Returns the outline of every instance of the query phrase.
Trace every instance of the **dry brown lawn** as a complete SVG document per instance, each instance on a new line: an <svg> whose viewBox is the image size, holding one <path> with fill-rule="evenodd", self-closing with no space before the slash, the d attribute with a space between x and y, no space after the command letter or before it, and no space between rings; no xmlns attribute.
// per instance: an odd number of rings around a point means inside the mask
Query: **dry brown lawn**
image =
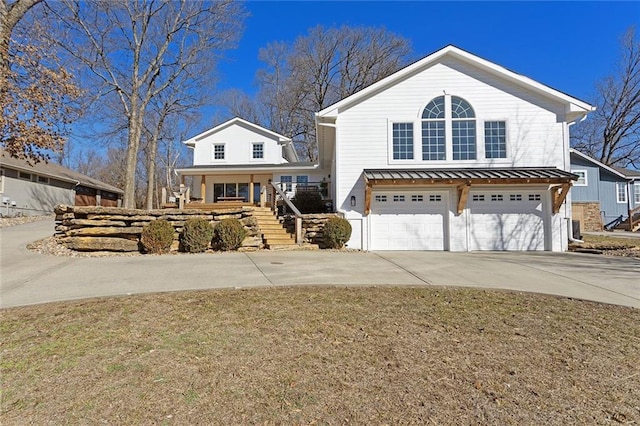
<svg viewBox="0 0 640 426"><path fill-rule="evenodd" d="M545 424L640 424L640 310L540 295L466 289L381 287L367 288L299 287L270 289L214 291L148 295L42 305L3 310L0 331L2 398L0 424L221 424Z"/></svg>

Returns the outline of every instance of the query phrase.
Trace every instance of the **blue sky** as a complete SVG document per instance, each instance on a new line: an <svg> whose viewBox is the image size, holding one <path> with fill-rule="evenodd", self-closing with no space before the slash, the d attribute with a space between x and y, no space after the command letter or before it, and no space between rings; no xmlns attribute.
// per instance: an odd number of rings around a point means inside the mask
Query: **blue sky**
<svg viewBox="0 0 640 426"><path fill-rule="evenodd" d="M237 49L226 53L227 60L220 64L219 89L238 88L252 94L255 72L261 66L257 58L259 49L274 40L291 41L311 27L321 24L327 26L382 26L411 40L416 60L448 44L452 44L576 97L589 101L592 97L596 81L611 72L618 54L619 38L629 26L640 23L640 2L506 2L350 1L278 1L247 1L246 6L250 14L246 21L246 29Z"/></svg>

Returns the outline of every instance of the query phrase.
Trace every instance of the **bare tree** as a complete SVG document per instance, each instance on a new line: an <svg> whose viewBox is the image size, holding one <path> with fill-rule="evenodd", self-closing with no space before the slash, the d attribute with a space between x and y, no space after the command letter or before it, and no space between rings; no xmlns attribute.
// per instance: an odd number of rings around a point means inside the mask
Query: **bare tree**
<svg viewBox="0 0 640 426"><path fill-rule="evenodd" d="M83 65L86 73L84 83L93 90L93 95L103 103L116 103L119 111L126 120L127 150L124 189L124 207L135 207L136 170L146 116L152 101L177 84L195 76L206 75L211 72L222 51L233 46L240 33L244 14L241 4L231 0L206 1L172 0L155 1L151 0L127 1L96 0L89 2L62 0L65 8L53 7L49 10L61 21L67 36L58 43L73 58ZM208 87L199 86L198 90L206 92Z"/></svg>
<svg viewBox="0 0 640 426"><path fill-rule="evenodd" d="M257 118L257 122L279 133L292 138L305 157L312 161L317 158L314 113L374 83L398 70L408 62L411 48L408 40L383 28L355 27L326 28L318 25L292 43L274 42L259 51L259 57L265 66L257 72L256 78L259 90L253 103L235 93L227 97L225 104L234 115Z"/></svg>
<svg viewBox="0 0 640 426"><path fill-rule="evenodd" d="M585 121L576 126L572 135L572 145L577 149L608 165L624 167L632 166L640 169L640 42L635 33L635 27L630 27L621 39L621 53L619 63L614 73L608 76L598 83L596 87L597 92L596 109Z"/></svg>
<svg viewBox="0 0 640 426"><path fill-rule="evenodd" d="M67 132L67 126L77 113L73 103L79 94L71 75L60 63L48 40L44 35L48 31L46 24L28 14L42 0L17 0L9 3L5 0L0 0L0 109L3 113L0 117L0 143L11 156L27 159L30 163L48 159L50 152L62 150Z"/></svg>

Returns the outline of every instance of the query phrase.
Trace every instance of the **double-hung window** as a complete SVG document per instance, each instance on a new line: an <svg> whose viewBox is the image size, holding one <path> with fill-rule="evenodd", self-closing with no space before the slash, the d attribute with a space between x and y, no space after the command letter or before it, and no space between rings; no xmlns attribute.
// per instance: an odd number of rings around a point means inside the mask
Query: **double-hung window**
<svg viewBox="0 0 640 426"><path fill-rule="evenodd" d="M640 181L636 181L633 185L634 191L634 202L636 205L640 205Z"/></svg>
<svg viewBox="0 0 640 426"><path fill-rule="evenodd" d="M213 159L216 160L224 160L225 158L225 145L223 144L214 144L213 147Z"/></svg>
<svg viewBox="0 0 640 426"><path fill-rule="evenodd" d="M627 184L624 182L617 182L616 187L617 203L627 203Z"/></svg>
<svg viewBox="0 0 640 426"><path fill-rule="evenodd" d="M414 159L414 144L413 140L414 136L413 127L413 123L393 123L392 129L393 135L393 160L399 160Z"/></svg>
<svg viewBox="0 0 640 426"><path fill-rule="evenodd" d="M571 173L576 175L580 177L578 179L574 184L574 186L587 186L587 171L585 170L571 170Z"/></svg>
<svg viewBox="0 0 640 426"><path fill-rule="evenodd" d="M281 188L285 191L292 191L292 176L288 176L284 175L286 176L281 176Z"/></svg>
<svg viewBox="0 0 640 426"><path fill-rule="evenodd" d="M264 157L264 143L259 142L261 143L253 143L252 146L252 158L255 159L263 159Z"/></svg>
<svg viewBox="0 0 640 426"><path fill-rule="evenodd" d="M485 140L484 138L485 150L485 158L489 159L506 158L506 123L503 121L486 121L484 124L484 132Z"/></svg>

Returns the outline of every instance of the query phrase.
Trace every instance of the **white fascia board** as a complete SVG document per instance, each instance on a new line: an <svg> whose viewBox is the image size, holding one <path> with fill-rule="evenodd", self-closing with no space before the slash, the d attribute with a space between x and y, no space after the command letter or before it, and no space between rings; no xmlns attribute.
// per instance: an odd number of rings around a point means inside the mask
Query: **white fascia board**
<svg viewBox="0 0 640 426"><path fill-rule="evenodd" d="M590 162L595 165L604 169L611 173L620 177L624 179L630 179L630 178L616 170L593 158L573 148L570 148L570 153L575 154L585 160Z"/></svg>
<svg viewBox="0 0 640 426"><path fill-rule="evenodd" d="M316 114L320 117L335 117L341 109L388 87L436 63L446 56L450 56L458 59L485 70L497 76L545 96L570 105L570 108L585 114L596 109L587 103L536 81L532 79L509 70L501 66L472 54L452 45L449 45L441 49L381 80L354 94L328 107Z"/></svg>
<svg viewBox="0 0 640 426"><path fill-rule="evenodd" d="M194 147L196 142L221 130L235 124L242 124L260 132L266 133L278 139L279 144L285 143L291 140L291 139L260 126L238 117L232 119L220 124L213 128L205 131L183 142L186 145L190 147Z"/></svg>
<svg viewBox="0 0 640 426"><path fill-rule="evenodd" d="M295 166L291 165L267 167L263 168L217 168L213 167L209 168L203 168L193 169L191 168L175 169L175 172L180 175L224 174L239 173L260 174L264 172L269 173L280 171L293 171L297 170L304 171L312 171L317 169L319 165L306 166Z"/></svg>

